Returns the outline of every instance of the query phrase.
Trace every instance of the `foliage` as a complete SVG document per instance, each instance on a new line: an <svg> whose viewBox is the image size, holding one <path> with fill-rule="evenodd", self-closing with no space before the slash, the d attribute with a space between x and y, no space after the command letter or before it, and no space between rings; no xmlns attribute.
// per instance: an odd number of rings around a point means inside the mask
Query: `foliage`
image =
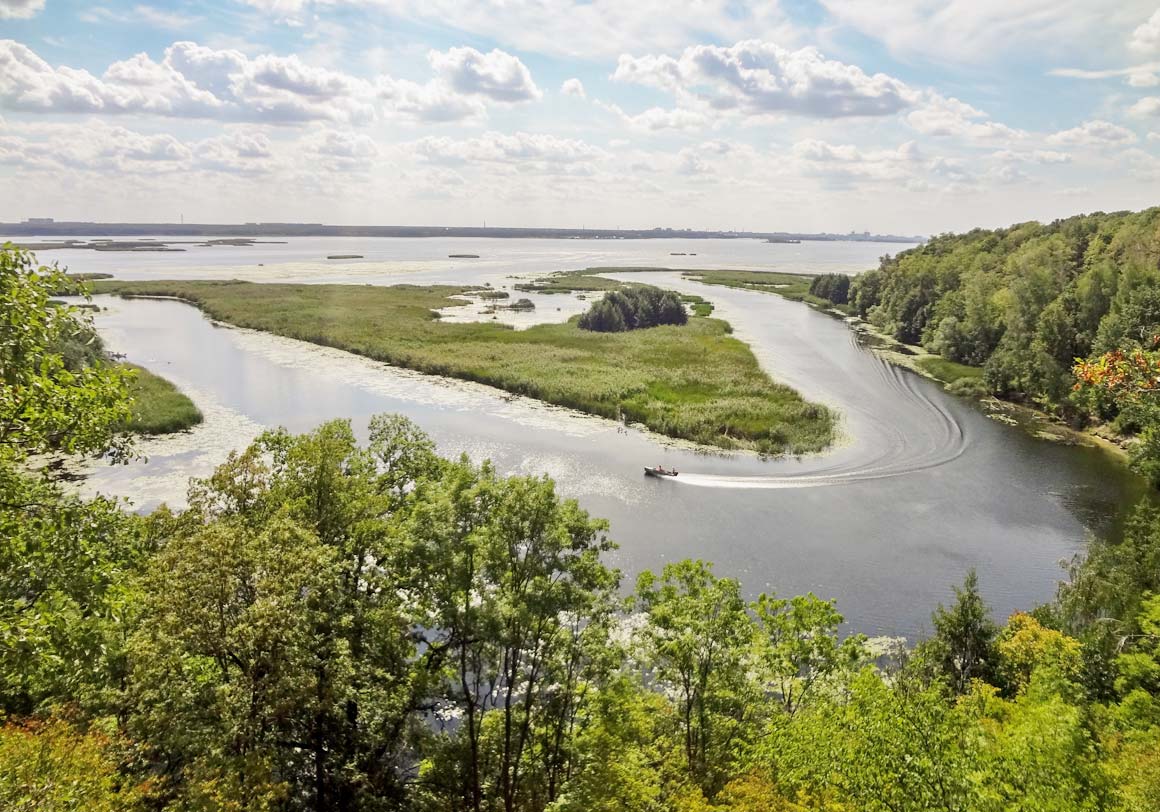
<svg viewBox="0 0 1160 812"><path fill-rule="evenodd" d="M809 294L818 298L827 300L834 304L843 305L848 303L851 283L851 276L844 274L826 274L815 277L811 282L809 288Z"/></svg>
<svg viewBox="0 0 1160 812"><path fill-rule="evenodd" d="M127 414L125 374L107 364L71 364L60 349L93 334L89 316L83 308L52 303L55 292L75 286L58 267L35 267L33 255L7 244L0 249L0 441L0 466L14 465L34 454L127 454L128 441L117 433Z"/></svg>
<svg viewBox="0 0 1160 812"><path fill-rule="evenodd" d="M599 300L593 303L587 312L581 315L577 323L581 329L599 332L620 332L666 325L682 325L687 323L688 315L678 294L645 285L632 285L608 292Z"/></svg>
<svg viewBox="0 0 1160 812"><path fill-rule="evenodd" d="M921 246L881 260L879 269L854 277L849 297L858 313L901 341L920 344L951 361L984 367L986 386L995 394L1030 400L1038 405L1067 415L1110 416L1089 410L1069 397L1073 359L1141 345L1158 331L1160 315L1160 207L1140 212L1082 215L1044 225L1032 222L1001 229L938 236Z"/></svg>
<svg viewBox="0 0 1160 812"><path fill-rule="evenodd" d="M1136 347L1128 350L1117 349L1091 359L1077 361L1074 370L1077 381L1076 390L1091 395L1097 405L1109 401L1120 411L1120 421L1141 427L1139 440L1132 448L1132 460L1134 467L1156 487L1160 487L1160 352ZM1149 342L1152 347L1160 346L1160 335L1156 335Z"/></svg>
<svg viewBox="0 0 1160 812"><path fill-rule="evenodd" d="M641 423L658 433L727 448L748 448L770 454L811 452L825 447L833 440L835 416L823 406L806 402L793 390L770 380L746 345L728 335L728 325L716 319L698 318L681 327L669 326L618 333L599 333L579 329L575 323L537 325L519 332L493 323L445 324L431 317L432 310L463 303L448 297L461 289L446 287L254 284L235 282L97 282L95 290L133 295L170 295L194 302L217 320L344 349L402 367L479 382L592 414Z"/></svg>
<svg viewBox="0 0 1160 812"><path fill-rule="evenodd" d="M998 631L981 596L976 571L970 570L962 586L954 589L956 600L949 609L940 605L931 617L935 633L924 645L925 651L934 661L955 692L961 694L968 690L973 680L993 681L996 666L995 637Z"/></svg>
<svg viewBox="0 0 1160 812"><path fill-rule="evenodd" d="M121 773L117 739L98 729L81 730L58 716L44 720L0 725L0 807L8 812L70 812L75 809L90 812L129 812L145 794L146 786L130 784Z"/></svg>

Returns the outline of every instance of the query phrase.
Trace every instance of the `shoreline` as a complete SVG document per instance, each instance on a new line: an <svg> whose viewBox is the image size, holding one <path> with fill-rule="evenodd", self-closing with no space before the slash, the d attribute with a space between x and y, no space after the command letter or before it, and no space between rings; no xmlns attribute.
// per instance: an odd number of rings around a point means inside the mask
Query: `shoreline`
<svg viewBox="0 0 1160 812"><path fill-rule="evenodd" d="M669 269L687 278L709 286L737 287L755 292L777 295L786 300L802 304L845 323L855 334L873 339L863 345L881 359L939 384L950 394L975 401L990 418L1019 427L1041 440L1069 445L1077 445L1102 450L1127 468L1130 461L1128 450L1123 443L1101 433L1106 424L1097 424L1082 430L1072 428L1061 419L1036 408L992 395L975 395L957 394L949 391L950 383L917 363L924 359L948 360L917 345L906 344L880 331L866 319L845 312L834 306L825 306L805 298L785 295L776 285L760 287L707 282L697 276L705 271ZM811 278L816 275L777 273Z"/></svg>

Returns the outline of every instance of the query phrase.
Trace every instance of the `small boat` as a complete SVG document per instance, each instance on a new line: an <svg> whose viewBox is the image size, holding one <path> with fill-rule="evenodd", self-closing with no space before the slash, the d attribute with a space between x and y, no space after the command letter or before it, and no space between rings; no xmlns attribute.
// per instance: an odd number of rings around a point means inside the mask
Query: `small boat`
<svg viewBox="0 0 1160 812"><path fill-rule="evenodd" d="M644 471L646 476L661 477L676 477L679 473L674 469L666 469L662 466L651 467L645 466Z"/></svg>

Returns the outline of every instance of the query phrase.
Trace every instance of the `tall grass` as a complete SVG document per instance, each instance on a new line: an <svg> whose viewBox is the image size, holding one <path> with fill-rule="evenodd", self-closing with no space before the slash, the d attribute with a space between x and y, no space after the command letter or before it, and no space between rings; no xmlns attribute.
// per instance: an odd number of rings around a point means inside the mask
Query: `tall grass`
<svg viewBox="0 0 1160 812"><path fill-rule="evenodd" d="M773 293L794 301L800 301L821 309L834 310L851 313L852 309L847 305L837 305L827 299L811 294L809 288L816 275L808 275L755 271L738 271L696 270L686 271L683 275L703 283Z"/></svg>
<svg viewBox="0 0 1160 812"><path fill-rule="evenodd" d="M726 448L748 448L771 454L815 452L833 440L834 416L825 407L805 402L794 390L771 380L760 368L748 346L729 336L726 322L709 318L694 318L685 326L666 326L615 334L581 331L575 323L539 325L519 332L495 323L445 323L432 316L432 310L462 303L449 297L466 289L458 287L257 284L241 282L157 282L95 282L93 292L178 297L200 306L212 319L350 351L381 361L427 373L480 382L512 392L597 415L639 422L662 434Z"/></svg>
<svg viewBox="0 0 1160 812"><path fill-rule="evenodd" d="M188 429L202 422L203 415L193 402L170 382L137 365L125 364L135 372L130 388L132 398L131 417L126 427L130 432L146 435L166 434Z"/></svg>

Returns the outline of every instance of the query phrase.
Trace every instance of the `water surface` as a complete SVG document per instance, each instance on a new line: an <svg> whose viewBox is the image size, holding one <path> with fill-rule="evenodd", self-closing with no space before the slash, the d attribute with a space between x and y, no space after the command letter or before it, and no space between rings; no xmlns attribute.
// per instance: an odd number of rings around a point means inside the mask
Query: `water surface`
<svg viewBox="0 0 1160 812"><path fill-rule="evenodd" d="M405 413L432 435L444 453L494 459L501 472L547 474L595 515L607 517L620 548L613 558L630 580L642 570L689 556L713 560L719 573L739 577L749 595L768 590L835 597L854 628L872 634L917 634L929 625L929 612L973 566L978 569L985 594L999 617L1050 598L1061 575L1058 562L1080 551L1089 532L1104 532L1138 491L1138 482L1099 451L1046 443L989 418L924 379L886 364L861 347L841 321L767 294L703 286L671 274L649 278L710 297L772 375L842 412L843 441L828 454L769 461L750 455L706 454L642 432L476 386L402 372L341 352L250 331L215 327L193 308L177 302L106 300L97 323L112 348L185 388L209 416L205 428L148 446L150 463L98 471L86 487L132 497L141 507L180 498L186 476L207 473L227 452L267 425L305 431L332 417L349 417L360 432L371 415L384 411ZM572 249L514 245L498 247L536 255L512 266L567 270ZM872 264L873 245L855 244L863 255L836 260L823 252L816 267L806 262L779 270L846 269ZM453 268L407 271L408 281L479 281ZM676 480L645 479L641 466L660 463L683 472ZM263 279L299 273L292 263L263 270ZM571 265L615 264L584 256ZM504 278L502 267L476 272ZM743 267L723 255L720 266ZM803 248L753 243L764 249ZM142 278L169 275L137 270ZM191 276L213 277L213 267ZM316 270L313 281L330 280Z"/></svg>

